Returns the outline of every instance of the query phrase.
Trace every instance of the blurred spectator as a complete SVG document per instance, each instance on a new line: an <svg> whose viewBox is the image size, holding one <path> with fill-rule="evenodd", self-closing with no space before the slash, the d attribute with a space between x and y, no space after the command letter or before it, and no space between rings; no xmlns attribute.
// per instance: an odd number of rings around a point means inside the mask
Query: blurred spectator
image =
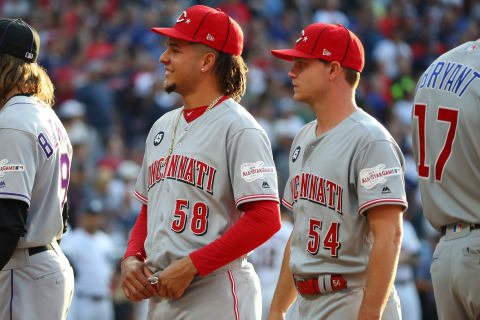
<svg viewBox="0 0 480 320"><path fill-rule="evenodd" d="M106 187L106 210L112 213L111 219L112 218L119 223L121 228L127 230L126 236L133 225L141 208L141 203L132 197L137 177L140 171L140 167L138 164L128 160L124 160L119 164L116 170L116 177L109 182Z"/></svg>
<svg viewBox="0 0 480 320"><path fill-rule="evenodd" d="M67 232L62 239L61 247L74 269L75 275L75 289L72 302L67 319L72 320L113 320L114 317L110 286L115 263L113 242L109 236L100 230L103 223L103 206L101 201L97 199L93 199L88 202L80 217L80 225L77 229Z"/></svg>
<svg viewBox="0 0 480 320"><path fill-rule="evenodd" d="M293 229L292 217L289 211L281 211L282 225L281 229L274 236L257 248L249 255L248 259L253 265L260 279L262 296L262 319L266 320L269 312L271 303L281 268L285 246Z"/></svg>
<svg viewBox="0 0 480 320"><path fill-rule="evenodd" d="M350 28L349 18L342 12L338 10L340 6L339 0L323 0L322 8L316 11L313 16L313 22L325 23L336 24L341 24L348 28Z"/></svg>
<svg viewBox="0 0 480 320"><path fill-rule="evenodd" d="M421 245L413 227L408 220L404 219L403 222L403 235L399 263L395 280L395 287L400 298L402 318L412 320L422 320L422 311L419 297L415 282L414 272L418 263L418 257L420 253Z"/></svg>
<svg viewBox="0 0 480 320"><path fill-rule="evenodd" d="M427 221L425 230L426 238L422 241L419 259L419 264L416 270L416 282L422 306L423 320L437 320L438 318L436 310L436 306L430 270L433 254L433 253L440 238L440 235Z"/></svg>

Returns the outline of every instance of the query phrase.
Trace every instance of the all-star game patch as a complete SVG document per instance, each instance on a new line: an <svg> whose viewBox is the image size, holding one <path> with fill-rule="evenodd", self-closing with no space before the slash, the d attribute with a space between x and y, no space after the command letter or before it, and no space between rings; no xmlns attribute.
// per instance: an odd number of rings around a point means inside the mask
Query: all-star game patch
<svg viewBox="0 0 480 320"><path fill-rule="evenodd" d="M401 170L399 167L391 168L384 168L387 166L384 164L380 164L372 168L366 168L360 171L361 186L367 189L371 189L378 184L386 183L387 179L386 178L390 176L399 175L403 172Z"/></svg>
<svg viewBox="0 0 480 320"><path fill-rule="evenodd" d="M5 176L5 173L8 172L23 172L24 170L24 165L22 164L8 164L8 160L6 159L4 159L0 161L0 178Z"/></svg>
<svg viewBox="0 0 480 320"><path fill-rule="evenodd" d="M247 182L252 182L258 179L265 179L265 175L268 174L275 174L275 168L273 167L266 167L263 161L257 161L259 162L251 163L243 163L241 166L241 177Z"/></svg>

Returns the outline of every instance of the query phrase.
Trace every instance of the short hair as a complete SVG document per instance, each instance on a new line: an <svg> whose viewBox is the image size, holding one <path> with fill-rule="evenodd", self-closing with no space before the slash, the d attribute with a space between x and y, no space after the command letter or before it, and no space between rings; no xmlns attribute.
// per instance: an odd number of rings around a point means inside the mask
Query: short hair
<svg viewBox="0 0 480 320"><path fill-rule="evenodd" d="M347 67L343 67L345 72L345 78L348 83L355 89L356 89L359 83L360 77L360 72L357 71L353 69ZM317 59L321 62L325 64L330 64L331 62L321 59Z"/></svg>
<svg viewBox="0 0 480 320"><path fill-rule="evenodd" d="M51 106L54 104L54 87L44 68L43 68L35 62L30 63L7 54L0 53L0 101L2 105L5 104L7 95L13 90L16 89L23 94L33 94L48 105Z"/></svg>
<svg viewBox="0 0 480 320"><path fill-rule="evenodd" d="M217 51L214 69L219 79L222 93L229 96L238 102L245 93L246 89L248 67L246 65L242 57Z"/></svg>

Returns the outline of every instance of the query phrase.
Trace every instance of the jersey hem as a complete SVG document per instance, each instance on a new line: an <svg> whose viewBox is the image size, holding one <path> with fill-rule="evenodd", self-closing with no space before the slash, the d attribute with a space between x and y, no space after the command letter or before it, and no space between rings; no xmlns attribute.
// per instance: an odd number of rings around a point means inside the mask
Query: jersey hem
<svg viewBox="0 0 480 320"><path fill-rule="evenodd" d="M282 198L282 202L280 203L284 204L282 205L291 210L293 210L293 204L289 203L286 199L285 201L285 198Z"/></svg>
<svg viewBox="0 0 480 320"><path fill-rule="evenodd" d="M0 192L0 196L2 196L3 195L7 197L0 197L0 198L9 199L15 199L20 200L24 202L28 202L27 203L29 206L30 204L31 199L27 196L22 194L5 192Z"/></svg>
<svg viewBox="0 0 480 320"><path fill-rule="evenodd" d="M255 195L245 196L238 199L235 204L237 208L238 207L242 204L247 202L263 200L272 200L278 202L280 202L278 196L273 195L269 194L259 194Z"/></svg>
<svg viewBox="0 0 480 320"><path fill-rule="evenodd" d="M408 202L402 199L398 198L383 198L381 199L377 199L369 201L360 206L358 210L358 213L362 215L367 210L380 205L391 204L398 205L398 204L403 206L404 208L404 212L408 207Z"/></svg>
<svg viewBox="0 0 480 320"><path fill-rule="evenodd" d="M133 195L143 203L146 204L148 204L148 199L140 194L137 190L134 190Z"/></svg>

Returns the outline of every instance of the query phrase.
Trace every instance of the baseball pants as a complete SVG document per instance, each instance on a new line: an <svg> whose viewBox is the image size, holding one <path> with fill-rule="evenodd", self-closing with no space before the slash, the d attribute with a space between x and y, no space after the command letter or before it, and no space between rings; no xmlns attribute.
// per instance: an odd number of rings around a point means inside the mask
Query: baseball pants
<svg viewBox="0 0 480 320"><path fill-rule="evenodd" d="M311 320L342 320L357 319L358 312L363 298L364 292L363 288L351 288L328 294L305 296L298 295L297 300L299 304L299 309L300 319ZM393 287L381 319L384 320L400 320L402 319L399 299L395 289Z"/></svg>
<svg viewBox="0 0 480 320"><path fill-rule="evenodd" d="M455 233L448 233L441 238L434 252L431 267L431 271L438 316L440 320L461 319L480 319L480 229L473 230L465 229L463 231Z"/></svg>
<svg viewBox="0 0 480 320"><path fill-rule="evenodd" d="M7 320L40 319L65 320L72 298L74 285L73 270L57 243L53 241L52 245L55 250L47 250L33 255L29 255L28 249L16 249L14 255L0 273L0 319Z"/></svg>
<svg viewBox="0 0 480 320"><path fill-rule="evenodd" d="M245 258L240 258L204 277L197 277L187 289L182 297L178 299L168 299L160 297L151 298L149 302L149 309L147 319L152 320L167 320L171 319L182 320L261 320L262 304L259 279L252 266Z"/></svg>

